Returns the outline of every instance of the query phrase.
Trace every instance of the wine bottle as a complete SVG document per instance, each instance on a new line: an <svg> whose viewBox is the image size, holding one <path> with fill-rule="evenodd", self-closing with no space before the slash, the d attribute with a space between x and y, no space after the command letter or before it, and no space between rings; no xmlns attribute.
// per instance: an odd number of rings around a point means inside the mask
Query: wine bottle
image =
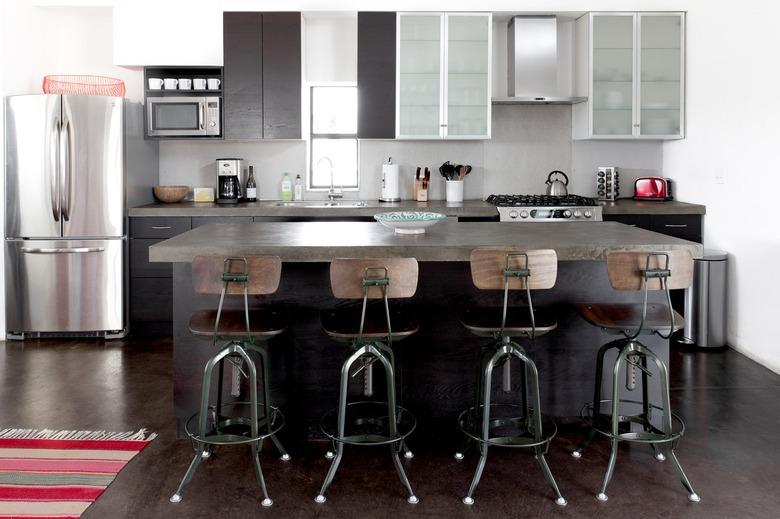
<svg viewBox="0 0 780 519"><path fill-rule="evenodd" d="M249 202L257 202L257 190L256 183L253 172L253 166L249 166L249 173L248 178L246 184L246 200Z"/></svg>

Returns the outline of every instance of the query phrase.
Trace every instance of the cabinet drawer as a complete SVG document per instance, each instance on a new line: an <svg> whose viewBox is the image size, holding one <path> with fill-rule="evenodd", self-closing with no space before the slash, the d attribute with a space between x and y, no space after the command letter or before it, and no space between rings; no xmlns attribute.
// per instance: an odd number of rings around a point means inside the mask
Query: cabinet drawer
<svg viewBox="0 0 780 519"><path fill-rule="evenodd" d="M149 252L149 247L164 240L162 239L146 239L132 238L130 241L130 276L136 278L172 278L172 263L151 263L148 256Z"/></svg>
<svg viewBox="0 0 780 519"><path fill-rule="evenodd" d="M191 219L188 217L136 217L130 219L130 238L163 239L169 238L190 230L191 226Z"/></svg>
<svg viewBox="0 0 780 519"><path fill-rule="evenodd" d="M252 216L242 217L229 217L192 217L192 229L205 225L215 223L252 223Z"/></svg>
<svg viewBox="0 0 780 519"><path fill-rule="evenodd" d="M132 322L141 322L146 321L151 322L172 321L173 309L172 286L172 279L146 278L135 278L130 280L130 317Z"/></svg>
<svg viewBox="0 0 780 519"><path fill-rule="evenodd" d="M702 217L698 215L655 215L652 221L653 226L652 230L656 232L682 239L702 243Z"/></svg>
<svg viewBox="0 0 780 519"><path fill-rule="evenodd" d="M603 215L604 221L614 221L643 229L652 230L651 218L649 215L629 214L622 214L620 215Z"/></svg>

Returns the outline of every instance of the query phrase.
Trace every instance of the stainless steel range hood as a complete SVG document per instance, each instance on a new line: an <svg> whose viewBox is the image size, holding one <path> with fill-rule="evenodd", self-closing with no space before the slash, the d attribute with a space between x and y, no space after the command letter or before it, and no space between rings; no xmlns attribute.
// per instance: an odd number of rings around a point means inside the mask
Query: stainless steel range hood
<svg viewBox="0 0 780 519"><path fill-rule="evenodd" d="M513 104L573 104L586 101L586 97L573 97L560 94L558 83L558 24L555 16L514 16L508 23L508 74L508 96L493 98L491 103L500 105Z"/></svg>

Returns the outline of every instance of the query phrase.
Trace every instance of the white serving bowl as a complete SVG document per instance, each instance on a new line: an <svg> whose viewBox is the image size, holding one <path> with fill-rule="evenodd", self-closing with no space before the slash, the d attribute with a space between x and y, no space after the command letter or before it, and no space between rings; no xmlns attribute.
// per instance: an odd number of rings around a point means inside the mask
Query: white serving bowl
<svg viewBox="0 0 780 519"><path fill-rule="evenodd" d="M374 215L374 219L399 234L420 234L425 233L426 228L431 226L446 218L443 214L431 212L411 211L401 211L397 212L391 212L381 213Z"/></svg>

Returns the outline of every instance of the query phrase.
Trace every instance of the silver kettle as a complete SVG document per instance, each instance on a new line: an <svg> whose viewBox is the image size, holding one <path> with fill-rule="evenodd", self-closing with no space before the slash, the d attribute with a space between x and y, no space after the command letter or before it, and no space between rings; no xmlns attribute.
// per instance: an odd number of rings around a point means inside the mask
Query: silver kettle
<svg viewBox="0 0 780 519"><path fill-rule="evenodd" d="M565 196L569 194L567 188L569 180L565 173L559 170L555 170L550 172L546 181L547 186L546 191L546 195L559 196ZM552 179L557 175L562 175L566 182L559 180L558 178Z"/></svg>

